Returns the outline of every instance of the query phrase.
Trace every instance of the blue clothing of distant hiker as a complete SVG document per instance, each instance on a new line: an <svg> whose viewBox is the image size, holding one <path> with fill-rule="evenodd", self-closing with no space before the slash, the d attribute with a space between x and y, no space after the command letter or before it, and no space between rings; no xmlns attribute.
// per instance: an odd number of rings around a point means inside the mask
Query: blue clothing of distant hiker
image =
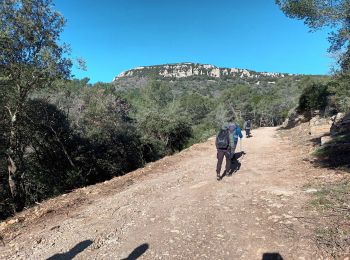
<svg viewBox="0 0 350 260"><path fill-rule="evenodd" d="M234 143L236 146L238 142L238 138L243 138L243 135L241 129L237 124L236 126L234 138Z"/></svg>
<svg viewBox="0 0 350 260"><path fill-rule="evenodd" d="M234 124L234 123L229 125L229 136L231 152L233 155L235 151L238 143L239 138L243 138L243 135L241 129L238 124Z"/></svg>

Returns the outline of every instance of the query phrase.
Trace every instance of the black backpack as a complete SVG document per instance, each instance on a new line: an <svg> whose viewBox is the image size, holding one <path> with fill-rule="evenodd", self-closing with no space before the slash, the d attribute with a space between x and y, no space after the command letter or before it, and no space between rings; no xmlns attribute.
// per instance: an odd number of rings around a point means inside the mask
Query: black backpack
<svg viewBox="0 0 350 260"><path fill-rule="evenodd" d="M228 132L228 130L221 129L218 135L217 136L216 141L216 145L217 149L227 149L229 145Z"/></svg>

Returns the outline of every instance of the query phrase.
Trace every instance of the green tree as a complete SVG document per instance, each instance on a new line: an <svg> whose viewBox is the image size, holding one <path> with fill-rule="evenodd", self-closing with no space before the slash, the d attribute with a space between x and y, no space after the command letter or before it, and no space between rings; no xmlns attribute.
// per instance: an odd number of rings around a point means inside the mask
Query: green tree
<svg viewBox="0 0 350 260"><path fill-rule="evenodd" d="M152 81L143 91L142 95L143 95L145 103L152 106L154 108L163 108L168 105L168 103L172 101L174 98L173 94L169 85L163 82L157 81Z"/></svg>
<svg viewBox="0 0 350 260"><path fill-rule="evenodd" d="M284 13L289 17L303 20L306 25L312 30L316 30L324 27L328 27L332 29L329 37L330 45L329 52L336 54L340 52L342 53L339 57L338 61L343 72L349 72L350 68L350 48L349 44L350 30L350 2L346 0L276 0L276 2Z"/></svg>
<svg viewBox="0 0 350 260"><path fill-rule="evenodd" d="M302 93L299 100L299 107L300 112L308 112L312 110L324 110L326 107L328 103L328 99L329 95L328 86L326 85L321 85L319 84L315 83L305 88Z"/></svg>
<svg viewBox="0 0 350 260"><path fill-rule="evenodd" d="M7 156L10 188L17 210L20 210L23 206L23 198L21 190L21 177L24 171L23 160L25 149L23 140L26 138L20 126L24 121L26 117L25 110L25 106L29 96L38 89L50 87L54 81L60 78L68 78L70 75L71 61L66 57L67 48L64 44L60 46L60 34L64 28L65 21L61 14L54 10L51 0L2 0L0 3L0 68L1 92L5 97L6 102L2 104L7 111L7 120L10 126L8 140Z"/></svg>
<svg viewBox="0 0 350 260"><path fill-rule="evenodd" d="M165 154L174 152L179 151L184 148L188 141L192 136L192 130L191 126L188 121L178 116L173 114L155 113L150 112L139 122L140 129L144 133L145 139L151 141L151 143L158 143L158 149L163 149Z"/></svg>
<svg viewBox="0 0 350 260"><path fill-rule="evenodd" d="M195 93L193 94L186 95L180 99L179 106L178 110L187 114L192 122L194 123L192 124L199 124L207 115L212 109L213 107L212 102L210 102L210 99L199 94Z"/></svg>
<svg viewBox="0 0 350 260"><path fill-rule="evenodd" d="M350 79L350 74L343 74L338 76L332 81L328 84L329 86L329 90L332 95L331 97L331 101L332 105L334 105L336 110L338 111L342 111L347 113L350 112L350 83L349 85Z"/></svg>

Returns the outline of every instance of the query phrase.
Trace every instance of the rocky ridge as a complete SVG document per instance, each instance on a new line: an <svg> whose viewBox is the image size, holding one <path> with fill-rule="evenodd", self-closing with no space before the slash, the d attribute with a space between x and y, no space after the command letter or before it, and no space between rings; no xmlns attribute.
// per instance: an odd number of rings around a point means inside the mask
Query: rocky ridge
<svg viewBox="0 0 350 260"><path fill-rule="evenodd" d="M114 82L122 78L131 77L145 77L150 76L162 78L185 78L197 76L202 76L212 78L239 78L246 79L250 78L254 79L263 78L283 78L287 76L291 76L292 74L283 73L267 72L256 72L251 70L235 68L220 68L213 65L208 64L188 63L178 63L174 64L170 64L150 66L145 66L137 67L133 69L122 72L118 76L113 79Z"/></svg>

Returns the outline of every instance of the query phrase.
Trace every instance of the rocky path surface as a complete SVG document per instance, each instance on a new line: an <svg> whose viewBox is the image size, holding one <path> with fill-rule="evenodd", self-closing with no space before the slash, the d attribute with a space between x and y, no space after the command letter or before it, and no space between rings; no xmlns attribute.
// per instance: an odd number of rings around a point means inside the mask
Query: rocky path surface
<svg viewBox="0 0 350 260"><path fill-rule="evenodd" d="M226 177L217 182L215 173L216 153L213 138L202 144L196 145L178 154L163 159L135 172L108 182L82 189L46 202L23 214L23 222L17 220L13 229L6 229L4 240L6 246L0 246L0 259L7 259L104 259L182 259L279 259L266 257L280 255L285 259L315 259L317 250L313 245L307 223L299 220L310 214L305 205L309 196L304 187L307 181L307 169L297 150L276 136L277 128L262 128L253 132L253 138L245 139L243 145L246 155L240 158L241 169L230 177ZM39 214L41 208L46 208L45 214Z"/></svg>

